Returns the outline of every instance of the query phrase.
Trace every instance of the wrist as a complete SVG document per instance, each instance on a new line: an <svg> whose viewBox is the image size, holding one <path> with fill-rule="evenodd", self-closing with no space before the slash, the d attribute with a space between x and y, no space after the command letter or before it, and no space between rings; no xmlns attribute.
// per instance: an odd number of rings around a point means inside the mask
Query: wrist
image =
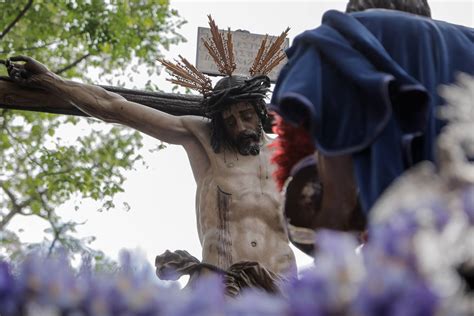
<svg viewBox="0 0 474 316"><path fill-rule="evenodd" d="M61 77L50 71L48 71L44 73L36 76L35 80L36 82L40 87L53 92L56 93L60 91L61 89L61 84L65 83L65 79Z"/></svg>
<svg viewBox="0 0 474 316"><path fill-rule="evenodd" d="M56 74L48 70L48 71L42 74L41 76L44 76L44 79L48 82L52 83L57 82L63 82L65 81L64 78L63 78Z"/></svg>

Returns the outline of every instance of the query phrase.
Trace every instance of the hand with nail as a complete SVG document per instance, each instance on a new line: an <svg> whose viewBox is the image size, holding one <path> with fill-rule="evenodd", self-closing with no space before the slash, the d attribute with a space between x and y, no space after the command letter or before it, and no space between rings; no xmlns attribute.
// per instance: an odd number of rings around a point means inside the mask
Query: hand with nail
<svg viewBox="0 0 474 316"><path fill-rule="evenodd" d="M34 59L30 57L24 56L14 56L16 57L11 57L5 60L0 60L0 64L2 64L6 66L8 74L8 77L3 77L0 79L16 82L20 84L26 85L30 85L34 86L41 83L43 75L51 76L55 76L47 67Z"/></svg>

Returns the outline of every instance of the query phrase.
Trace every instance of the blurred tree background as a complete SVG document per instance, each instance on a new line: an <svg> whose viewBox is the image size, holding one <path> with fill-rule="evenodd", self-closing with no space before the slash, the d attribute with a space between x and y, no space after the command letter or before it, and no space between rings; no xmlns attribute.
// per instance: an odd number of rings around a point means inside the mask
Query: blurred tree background
<svg viewBox="0 0 474 316"><path fill-rule="evenodd" d="M141 159L138 150L142 147L141 136L138 132L122 127L100 125L93 119L1 109L0 117L0 254L12 260L22 257L27 250L38 247L49 253L61 246L76 254L90 254L98 263L105 258L102 252L89 247L94 237L79 239L74 236L75 228L82 223L61 221L61 215L54 211L58 206L74 198L78 200L88 198L100 201L103 209L114 207L112 200L115 194L123 191L124 173ZM149 75L157 71L155 59L173 44L185 40L176 32L184 22L175 10L170 9L168 0L29 0L17 1L0 1L0 59L22 54L30 56L44 63L53 71L66 78L85 81L88 72L98 73L102 77L108 77L108 84L121 84L116 78L127 76L126 71L137 71L137 65L144 66ZM15 232L7 229L15 216L30 216L50 223L43 240L33 244L23 244ZM65 133L74 124L79 132L80 136L72 138ZM6 75L5 69L0 69L0 75Z"/></svg>

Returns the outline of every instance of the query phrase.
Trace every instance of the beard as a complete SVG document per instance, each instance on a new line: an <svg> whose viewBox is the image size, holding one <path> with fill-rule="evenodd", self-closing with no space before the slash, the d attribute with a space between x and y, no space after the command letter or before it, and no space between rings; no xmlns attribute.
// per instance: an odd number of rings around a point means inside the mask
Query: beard
<svg viewBox="0 0 474 316"><path fill-rule="evenodd" d="M262 129L260 128L256 131L245 131L239 134L234 142L234 144L240 154L246 156L250 155L257 156L260 152L260 140L262 133Z"/></svg>

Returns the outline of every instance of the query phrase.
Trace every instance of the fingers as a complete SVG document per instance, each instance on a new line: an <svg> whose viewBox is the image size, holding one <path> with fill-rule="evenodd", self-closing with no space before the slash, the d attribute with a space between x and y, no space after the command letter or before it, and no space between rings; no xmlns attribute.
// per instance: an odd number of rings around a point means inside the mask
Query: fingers
<svg viewBox="0 0 474 316"><path fill-rule="evenodd" d="M25 65L28 65L28 62L33 62L34 60L28 56L16 56L9 58L5 60L0 60L0 64L6 65L8 75L11 80L18 82L24 82L31 77L32 73L26 69L25 70ZM6 80L5 78L1 78L2 80Z"/></svg>
<svg viewBox="0 0 474 316"><path fill-rule="evenodd" d="M17 61L27 62L31 62L34 60L30 57L21 55L17 55L19 56L10 57L9 60L14 62Z"/></svg>
<svg viewBox="0 0 474 316"><path fill-rule="evenodd" d="M23 64L20 64L11 62L11 59L7 59L4 63L7 68L7 70L9 77L15 81L19 81L20 82L25 80L29 78L31 75L25 68Z"/></svg>
<svg viewBox="0 0 474 316"><path fill-rule="evenodd" d="M16 80L19 80L28 79L30 76L29 72L24 69L18 68L12 68L9 73L10 77Z"/></svg>
<svg viewBox="0 0 474 316"><path fill-rule="evenodd" d="M5 62L6 68L7 66L7 71L9 75L12 75L12 73L15 69L20 68L23 66L18 64L12 63L10 59L7 59Z"/></svg>
<svg viewBox="0 0 474 316"><path fill-rule="evenodd" d="M6 68L7 66L8 71L10 71L16 68L19 69L23 68L25 66L22 64L14 63L13 57L11 58L6 59L5 64Z"/></svg>
<svg viewBox="0 0 474 316"><path fill-rule="evenodd" d="M19 68L23 70L24 66L23 64L13 63L14 62L28 62L33 61L33 59L29 57L21 55L17 56L16 56L8 58L5 60L1 60L3 64L7 67L8 71L9 72L15 68Z"/></svg>

